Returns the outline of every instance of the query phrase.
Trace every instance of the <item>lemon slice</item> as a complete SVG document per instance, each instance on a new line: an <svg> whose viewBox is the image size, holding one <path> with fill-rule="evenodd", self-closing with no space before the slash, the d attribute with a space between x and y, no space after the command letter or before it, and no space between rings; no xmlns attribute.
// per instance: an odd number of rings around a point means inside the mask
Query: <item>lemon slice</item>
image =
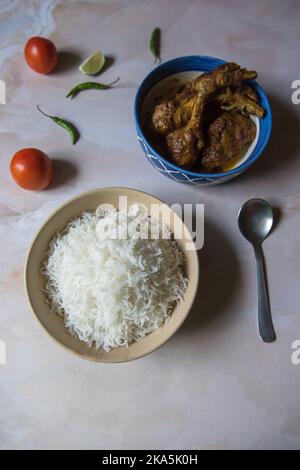
<svg viewBox="0 0 300 470"><path fill-rule="evenodd" d="M89 57L79 66L79 70L83 73L89 75L94 75L100 72L105 62L105 57L103 53L101 51L97 50Z"/></svg>

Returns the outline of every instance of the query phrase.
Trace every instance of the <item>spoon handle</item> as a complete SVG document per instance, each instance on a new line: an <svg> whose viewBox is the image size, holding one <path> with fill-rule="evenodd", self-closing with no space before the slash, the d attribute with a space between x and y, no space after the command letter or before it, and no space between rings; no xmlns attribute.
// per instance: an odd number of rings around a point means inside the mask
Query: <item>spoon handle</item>
<svg viewBox="0 0 300 470"><path fill-rule="evenodd" d="M273 326L269 303L265 273L263 253L260 245L255 245L254 248L256 260L257 270L258 299L258 320L259 332L261 337L263 341L268 342L273 342L276 338L275 332Z"/></svg>

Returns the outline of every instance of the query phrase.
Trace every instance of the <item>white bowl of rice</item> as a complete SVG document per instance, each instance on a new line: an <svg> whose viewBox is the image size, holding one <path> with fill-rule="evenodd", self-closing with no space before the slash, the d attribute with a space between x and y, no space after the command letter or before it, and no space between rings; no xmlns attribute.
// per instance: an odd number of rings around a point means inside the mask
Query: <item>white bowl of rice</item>
<svg viewBox="0 0 300 470"><path fill-rule="evenodd" d="M26 260L25 273L25 288L32 311L43 327L57 342L86 359L102 362L124 362L139 358L153 351L162 345L178 330L190 311L198 288L199 269L197 251L189 231L180 218L171 208L153 196L130 188L104 188L86 192L70 200L55 211L42 226L33 241Z"/></svg>

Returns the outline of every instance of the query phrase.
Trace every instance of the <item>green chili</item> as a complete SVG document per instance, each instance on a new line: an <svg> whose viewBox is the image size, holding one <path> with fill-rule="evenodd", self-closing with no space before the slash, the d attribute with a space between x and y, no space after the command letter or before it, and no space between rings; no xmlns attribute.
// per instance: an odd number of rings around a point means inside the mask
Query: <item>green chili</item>
<svg viewBox="0 0 300 470"><path fill-rule="evenodd" d="M160 46L161 32L160 28L156 27L152 32L149 45L150 51L154 57L154 63L159 62L161 61L160 56Z"/></svg>
<svg viewBox="0 0 300 470"><path fill-rule="evenodd" d="M71 97L71 98L75 97L78 93L84 90L94 89L101 90L105 90L110 88L116 83L120 80L119 79L118 77L116 80L108 84L104 84L97 82L83 82L77 85L69 91L65 98L67 98Z"/></svg>
<svg viewBox="0 0 300 470"><path fill-rule="evenodd" d="M37 109L45 116L49 118L62 127L69 133L73 146L78 141L79 137L79 133L75 126L70 122L59 117L50 115L41 110L41 108L37 104Z"/></svg>

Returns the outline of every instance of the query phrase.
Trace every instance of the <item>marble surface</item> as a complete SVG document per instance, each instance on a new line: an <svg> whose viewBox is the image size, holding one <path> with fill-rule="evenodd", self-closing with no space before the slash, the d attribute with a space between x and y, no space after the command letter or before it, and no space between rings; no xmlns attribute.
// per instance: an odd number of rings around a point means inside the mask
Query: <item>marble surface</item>
<svg viewBox="0 0 300 470"><path fill-rule="evenodd" d="M300 106L291 103L291 82L299 78L300 48L300 3L295 1L193 1L171 0L133 1L39 1L3 0L0 5L0 77L7 84L7 105L0 105L0 233L1 305L0 340L6 342L7 364L0 366L0 447L12 449L49 448L108 448L227 449L300 448L300 412L299 403L300 367L291 363L291 342L300 338L299 309L300 192L299 187L300 156L299 127ZM42 331L30 313L23 290L23 270L25 254L36 231L51 211L64 201L86 189L112 185L130 186L150 192L168 202L205 203L205 247L200 251L201 281L197 302L187 322L168 344L144 359L121 365L102 365L84 361L61 348ZM162 60L189 54L205 54L236 61L259 72L259 81L269 94L274 116L274 127L271 142L261 159L244 175L225 185L203 189L178 184L158 174L144 158L136 140L133 118L133 101L137 86L154 65L147 47L150 33L154 26L162 27ZM237 212L242 203L249 197L264 197L277 208L278 224L264 246L267 263L272 313L278 339L274 344L263 344L257 334L255 263L251 247L239 234L236 221ZM31 146L40 148L55 160L56 180L49 189L38 193L23 191L12 182L9 172L9 161L16 150ZM98 47L114 59L101 78L104 82L120 77L119 86L104 93L89 92L68 103L64 98L65 91L83 78L77 68L79 62ZM25 41L32 35L48 36L55 42L64 60L53 75L42 76L31 71L24 62L22 52ZM51 113L74 119L81 131L81 140L73 148L67 135L35 110L36 103Z"/></svg>

